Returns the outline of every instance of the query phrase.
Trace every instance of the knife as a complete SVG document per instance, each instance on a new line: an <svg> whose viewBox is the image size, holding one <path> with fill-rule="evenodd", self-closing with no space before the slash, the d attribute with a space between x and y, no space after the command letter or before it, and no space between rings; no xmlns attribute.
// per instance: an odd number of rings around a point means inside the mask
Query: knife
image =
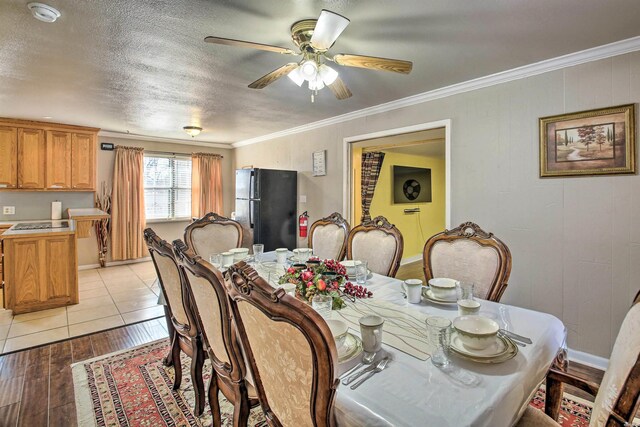
<svg viewBox="0 0 640 427"><path fill-rule="evenodd" d="M531 339L509 331L503 329L498 330L505 335L515 340L517 340L523 342L527 344L531 344L533 343Z"/></svg>
<svg viewBox="0 0 640 427"><path fill-rule="evenodd" d="M351 375L348 377L342 380L343 385L347 385L349 384L358 378L362 375L368 372L372 371L376 368L377 364L371 364L371 365L364 369Z"/></svg>

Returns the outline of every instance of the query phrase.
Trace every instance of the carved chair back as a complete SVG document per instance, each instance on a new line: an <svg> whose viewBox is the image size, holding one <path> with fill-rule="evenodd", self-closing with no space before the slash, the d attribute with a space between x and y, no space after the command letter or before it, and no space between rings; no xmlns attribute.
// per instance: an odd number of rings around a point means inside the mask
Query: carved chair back
<svg viewBox="0 0 640 427"><path fill-rule="evenodd" d="M511 255L507 246L491 233L485 232L476 224L469 221L451 230L446 230L433 236L427 240L423 252L423 267L426 281L436 277L445 277L466 282L474 283L476 295L480 298L495 301L499 301L506 288L511 269Z"/></svg>
<svg viewBox="0 0 640 427"><path fill-rule="evenodd" d="M210 255L224 252L230 249L240 247L242 243L243 233L242 226L238 222L211 212L194 221L185 228L184 236L184 240L189 248L190 248L197 254L208 260Z"/></svg>
<svg viewBox="0 0 640 427"><path fill-rule="evenodd" d="M240 262L230 268L230 282L229 291L230 303L243 345L254 377L261 406L271 426L334 426L333 408L336 388L337 351L334 340L326 323L315 310L279 288L275 290L247 264Z"/></svg>
<svg viewBox="0 0 640 427"><path fill-rule="evenodd" d="M312 250L315 256L321 259L333 259L339 261L343 259L346 253L347 239L351 228L348 223L339 213L335 212L329 216L316 221L311 226L309 233L308 245Z"/></svg>
<svg viewBox="0 0 640 427"><path fill-rule="evenodd" d="M205 350L208 354L217 375L224 380L236 383L245 379L245 367L240 346L237 341L228 302L224 279L218 270L212 268L210 264L197 255L180 240L175 240L174 245L174 250L184 277L193 310L193 316L195 321L202 333Z"/></svg>
<svg viewBox="0 0 640 427"><path fill-rule="evenodd" d="M194 322L189 304L189 300L182 285L181 274L171 245L167 242L161 239L151 228L144 229L144 235L152 260L154 264L161 289L165 298L166 304L170 313L171 321L176 331L182 336L191 338L197 335L197 328Z"/></svg>
<svg viewBox="0 0 640 427"><path fill-rule="evenodd" d="M366 221L353 228L349 234L347 248L347 259L367 261L369 269L373 272L390 277L394 277L399 267L402 256L404 243L402 234L396 226L389 223L387 219L381 215L371 220Z"/></svg>
<svg viewBox="0 0 640 427"><path fill-rule="evenodd" d="M610 427L631 425L630 421L634 418L639 401L640 391L640 332L640 304L634 303L623 322L615 342L608 366L596 396L589 426L603 426Z"/></svg>

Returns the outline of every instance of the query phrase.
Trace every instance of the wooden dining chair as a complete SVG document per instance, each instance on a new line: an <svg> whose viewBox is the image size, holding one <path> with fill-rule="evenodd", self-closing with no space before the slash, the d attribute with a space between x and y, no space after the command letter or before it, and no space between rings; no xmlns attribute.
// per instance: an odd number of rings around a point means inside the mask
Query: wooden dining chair
<svg viewBox="0 0 640 427"><path fill-rule="evenodd" d="M236 221L211 212L196 220L191 223L185 228L184 235L184 242L197 254L208 260L210 255L221 253L233 248L237 248L241 246L243 237L243 230L241 224Z"/></svg>
<svg viewBox="0 0 640 427"><path fill-rule="evenodd" d="M369 269L373 272L386 276L395 277L401 261L402 257L404 243L402 234L396 226L392 224L383 216L379 216L371 220L363 222L351 230L348 237L347 250L347 259L367 261Z"/></svg>
<svg viewBox="0 0 640 427"><path fill-rule="evenodd" d="M640 402L640 332L640 303L636 300L624 319L613 348L608 367L600 385L594 383L572 374L551 368L547 375L546 384L545 413L528 406L516 427L559 426L557 422L563 395L563 384L568 384L596 397L591 415L590 426L618 427L631 426Z"/></svg>
<svg viewBox="0 0 640 427"><path fill-rule="evenodd" d="M157 236L151 228L146 228L144 232L145 240L155 267L160 287L165 298L165 313L170 334L171 350L164 362L166 366L174 366L175 375L173 387L174 391L180 388L182 377L182 365L180 361L181 350L191 358L191 375L195 393L195 407L194 411L197 416L201 415L204 409L205 397L202 369L204 360L204 353L200 333L195 323L186 288L171 245Z"/></svg>
<svg viewBox="0 0 640 427"><path fill-rule="evenodd" d="M326 323L319 314L308 305L289 295L282 288L274 289L247 264L240 262L229 268L230 280L228 292L234 317L254 378L261 406L270 426L335 426L333 410L335 394L339 382L336 377L337 357L335 342Z"/></svg>
<svg viewBox="0 0 640 427"><path fill-rule="evenodd" d="M214 427L222 424L218 397L220 392L234 405L233 426L247 426L250 408L257 406L259 403L256 391L252 384L246 380L246 369L241 348L237 338L237 331L230 311L224 279L220 271L214 268L191 250L180 240L175 240L174 249L188 289L195 322L201 331L205 350L211 362L212 372L208 390L208 398L212 413Z"/></svg>
<svg viewBox="0 0 640 427"><path fill-rule="evenodd" d="M312 249L314 255L321 259L331 259L341 261L344 257L346 253L347 239L349 234L350 228L348 223L337 211L328 216L316 221L310 227L308 243L308 247Z"/></svg>
<svg viewBox="0 0 640 427"><path fill-rule="evenodd" d="M444 277L475 284L476 296L482 299L499 302L506 288L511 270L512 259L508 247L499 239L491 233L486 232L473 222L466 222L451 230L446 230L433 236L427 240L423 252L423 265L424 275L427 282L434 277Z"/></svg>

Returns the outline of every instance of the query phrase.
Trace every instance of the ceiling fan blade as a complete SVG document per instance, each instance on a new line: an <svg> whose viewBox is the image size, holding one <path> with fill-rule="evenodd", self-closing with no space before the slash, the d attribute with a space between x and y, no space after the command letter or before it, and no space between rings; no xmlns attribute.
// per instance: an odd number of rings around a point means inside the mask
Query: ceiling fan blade
<svg viewBox="0 0 640 427"><path fill-rule="evenodd" d="M284 54L298 54L290 49L281 47L245 41L239 40L209 36L204 39L205 42L214 44L218 44L237 47L250 48L267 51Z"/></svg>
<svg viewBox="0 0 640 427"><path fill-rule="evenodd" d="M294 69L299 66L297 63L288 63L269 73L260 78L249 85L248 87L254 89L261 89L272 83L278 79L290 73Z"/></svg>
<svg viewBox="0 0 640 427"><path fill-rule="evenodd" d="M316 49L321 50L328 50L334 43L339 36L349 24L350 20L336 13L326 10L322 10L320 16L317 21L313 34L310 40L310 44Z"/></svg>
<svg viewBox="0 0 640 427"><path fill-rule="evenodd" d="M338 54L333 57L333 59L337 64L345 66L365 68L377 70L388 71L406 74L410 73L412 69L412 62L408 61L359 55L343 54Z"/></svg>
<svg viewBox="0 0 640 427"><path fill-rule="evenodd" d="M333 92L337 99L342 100L346 99L352 96L352 93L344 83L340 77L337 77L335 81L332 84L328 85L329 89Z"/></svg>

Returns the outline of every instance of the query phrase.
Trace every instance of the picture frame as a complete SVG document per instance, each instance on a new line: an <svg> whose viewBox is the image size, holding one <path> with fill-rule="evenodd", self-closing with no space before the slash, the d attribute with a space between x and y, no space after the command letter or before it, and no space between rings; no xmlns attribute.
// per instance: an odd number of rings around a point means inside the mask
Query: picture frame
<svg viewBox="0 0 640 427"><path fill-rule="evenodd" d="M635 125L635 103L617 106L539 118L540 172L540 178L555 177L608 175L623 174L636 174Z"/></svg>
<svg viewBox="0 0 640 427"><path fill-rule="evenodd" d="M319 151L313 152L312 157L312 164L313 176L324 176L327 174L326 169L326 150L321 150Z"/></svg>
<svg viewBox="0 0 640 427"><path fill-rule="evenodd" d="M431 168L426 168L409 166L393 165L392 168L393 176L392 193L393 204L401 204L428 203L432 202L432 189Z"/></svg>

